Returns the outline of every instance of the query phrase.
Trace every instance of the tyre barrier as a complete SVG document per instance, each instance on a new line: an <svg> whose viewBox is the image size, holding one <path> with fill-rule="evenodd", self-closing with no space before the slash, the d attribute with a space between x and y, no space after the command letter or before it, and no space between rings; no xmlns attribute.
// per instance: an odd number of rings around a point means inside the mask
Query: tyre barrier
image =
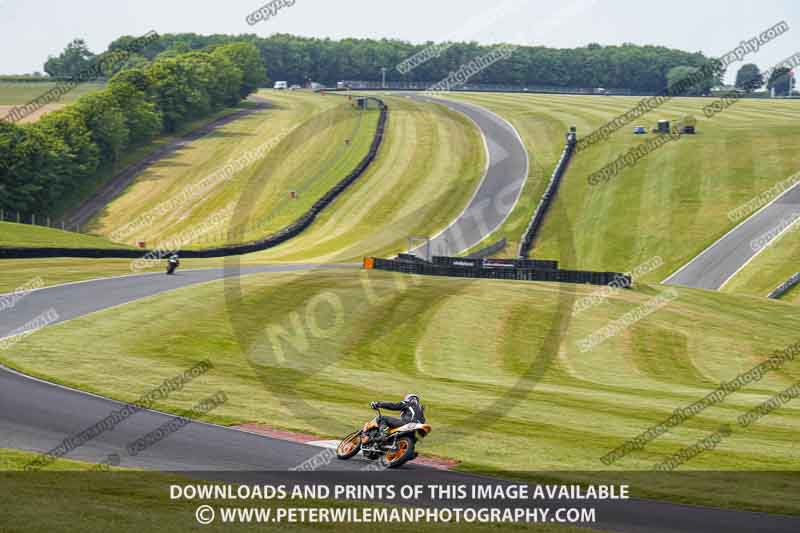
<svg viewBox="0 0 800 533"><path fill-rule="evenodd" d="M368 257L364 259L363 268L390 271L410 274L468 278L500 279L505 280L561 282L568 283L600 285L608 285L614 282L619 283L620 278L626 280L625 286L630 287L632 282L631 277L621 273L565 270L558 269L513 267L509 268L499 268L488 266L462 266L458 264L439 264L420 261L402 261ZM499 259L491 261L514 261Z"/></svg>
<svg viewBox="0 0 800 533"><path fill-rule="evenodd" d="M768 296L768 298L773 299L779 299L791 289L800 282L800 272L796 273L785 282L772 291Z"/></svg>
<svg viewBox="0 0 800 533"><path fill-rule="evenodd" d="M380 103L380 115L375 135L368 153L350 173L332 188L293 223L273 234L261 239L249 243L196 250L179 250L181 258L211 258L245 254L272 248L297 236L311 225L317 216L365 172L376 156L383 140L386 123L388 119L388 108L381 99L373 98ZM160 257L166 257L174 251L163 250L131 249L65 248L44 247L39 248L0 248L0 259L64 257L83 258L136 258L156 254Z"/></svg>
<svg viewBox="0 0 800 533"><path fill-rule="evenodd" d="M526 230L520 243L519 253L518 254L520 258L527 258L529 255L544 219L544 218L558 191L563 176L574 153L575 146L577 142L575 133L571 132L567 134L567 142L562 153L561 157L554 170L548 185Z"/></svg>

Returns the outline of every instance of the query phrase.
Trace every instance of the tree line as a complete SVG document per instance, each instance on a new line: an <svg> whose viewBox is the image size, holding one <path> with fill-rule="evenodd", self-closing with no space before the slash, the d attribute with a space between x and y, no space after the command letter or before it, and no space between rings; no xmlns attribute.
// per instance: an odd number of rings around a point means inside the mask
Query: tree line
<svg viewBox="0 0 800 533"><path fill-rule="evenodd" d="M103 90L81 97L75 102L57 111L49 113L33 124L15 124L0 120L0 208L42 213L51 212L65 193L94 178L101 169L115 162L124 151L133 146L146 144L162 133L175 131L183 125L240 102L266 81L266 71L259 50L251 44L230 42L224 45L172 54L142 62L127 56L123 65L107 66L110 71L117 71ZM74 62L73 66L79 70L87 67L86 63Z"/></svg>
<svg viewBox="0 0 800 533"><path fill-rule="evenodd" d="M343 80L381 81L381 68L387 68L387 81L438 82L475 58L489 53L494 47L471 42L459 42L412 44L404 41L388 39L348 39L334 40L277 34L264 38L253 35L200 35L192 33L165 34L141 51L140 55L130 59L127 66L135 66L165 55L172 55L237 42L248 42L258 48L265 63L269 64L272 79L300 83L314 81L330 84ZM627 89L637 92L657 92L667 88L669 71L676 67L700 67L708 60L701 52L691 53L659 46L626 44L618 46L604 46L594 43L583 47L571 49L558 49L539 46L523 46L516 48L511 57L487 68L470 79L470 83L484 83L529 86L538 85L593 88L599 87ZM61 56L48 59L45 69L52 76L68 76L83 63L91 61L92 56L82 41L75 40ZM125 46L133 37L124 36L110 44L111 50ZM414 63L410 70L408 60L418 54L426 57L424 61Z"/></svg>
<svg viewBox="0 0 800 533"><path fill-rule="evenodd" d="M761 72L757 65L752 63L749 63L742 66L737 73L735 83L736 88L747 93L752 93L762 88L765 84L768 91L774 91L777 96L790 96L793 92L795 88L795 79L792 69L786 66L780 65L766 72Z"/></svg>

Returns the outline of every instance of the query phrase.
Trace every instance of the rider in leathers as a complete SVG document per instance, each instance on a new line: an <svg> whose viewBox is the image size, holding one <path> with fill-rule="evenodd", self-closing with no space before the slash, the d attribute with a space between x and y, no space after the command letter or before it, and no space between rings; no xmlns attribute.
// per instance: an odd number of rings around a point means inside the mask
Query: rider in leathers
<svg viewBox="0 0 800 533"><path fill-rule="evenodd" d="M412 422L421 423L425 423L424 408L420 403L419 396L415 394L409 394L400 402L371 402L370 406L374 409L380 408L395 411L400 411L400 418L385 416L380 417L379 422L381 431L384 432L389 428L396 428Z"/></svg>

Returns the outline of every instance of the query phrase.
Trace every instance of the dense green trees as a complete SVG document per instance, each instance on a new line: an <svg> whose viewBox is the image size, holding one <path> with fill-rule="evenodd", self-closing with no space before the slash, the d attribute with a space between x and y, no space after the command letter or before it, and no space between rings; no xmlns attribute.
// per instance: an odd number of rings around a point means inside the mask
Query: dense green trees
<svg viewBox="0 0 800 533"><path fill-rule="evenodd" d="M237 42L249 42L258 48L264 61L270 65L271 79L302 83L308 80L329 83L344 80L377 81L381 79L381 67L388 67L387 80L392 81L438 82L474 58L488 53L491 48L473 42L437 44L434 56L403 74L395 67L435 43L415 45L400 40L344 39L338 41L279 34L264 38L253 35L234 36L218 35L205 36L189 33L164 35L141 52L149 59L178 50L194 50ZM473 78L470 82L496 84L621 88L644 92L659 92L667 87L667 72L677 66L699 67L707 60L703 55L655 46L640 46L629 44L618 46L591 45L574 49L555 49L538 46L525 46L518 48L510 59L490 67ZM123 41L118 40L111 46L116 46Z"/></svg>
<svg viewBox="0 0 800 533"><path fill-rule="evenodd" d="M751 63L743 65L737 72L735 83L735 87L749 93L751 93L760 88L764 85L764 78L757 65Z"/></svg>
<svg viewBox="0 0 800 533"><path fill-rule="evenodd" d="M438 82L475 58L486 54L493 48L472 42L437 44L434 53L410 69L396 67L435 43L416 45L397 40L343 39L338 41L277 34L264 39L257 36L198 35L190 34L164 34L135 47L135 37L125 36L115 40L103 54L93 55L82 40L74 40L60 56L49 58L45 67L50 76L84 78L101 75L111 78L107 87L31 125L0 124L0 207L43 214L53 207L63 192L117 159L130 145L147 142L162 131L176 131L182 124L239 101L268 81L263 64L270 64L270 77L300 84L309 80L331 83L341 80L380 81L382 67L388 67L388 81ZM625 88L633 91L658 93L708 62L704 55L654 46L591 44L577 49L555 49L538 46L518 47L509 59L491 65L468 82L533 86ZM704 85L697 90L703 94L710 88Z"/></svg>
<svg viewBox="0 0 800 533"><path fill-rule="evenodd" d="M679 87L680 89L675 91L677 95L686 96L701 96L710 94L712 88L720 83L719 75L712 75L704 76L700 68L688 66L678 66L670 69L667 74L667 80L669 88ZM683 80L689 80L690 82Z"/></svg>
<svg viewBox="0 0 800 533"><path fill-rule="evenodd" d="M774 89L776 96L788 96L791 92L792 88L792 70L786 67L779 67L772 71L767 83L767 86L770 91Z"/></svg>
<svg viewBox="0 0 800 533"><path fill-rule="evenodd" d="M0 208L43 214L51 210L65 192L93 176L101 166L114 162L131 145L145 143L163 131L173 131L188 121L197 119L226 106L234 105L253 91L256 86L267 79L258 49L248 44L231 44L210 49L166 56L151 62L139 62L137 66L130 65L113 77L105 89L82 97L69 106L46 115L36 123L20 125L0 121ZM111 53L117 53L124 44L116 43ZM128 60L130 55L117 54Z"/></svg>
<svg viewBox="0 0 800 533"><path fill-rule="evenodd" d="M88 48L84 40L80 39L74 39L58 57L49 57L44 66L44 70L52 77L57 77L70 78L78 75L78 73L88 68L94 59L94 55Z"/></svg>

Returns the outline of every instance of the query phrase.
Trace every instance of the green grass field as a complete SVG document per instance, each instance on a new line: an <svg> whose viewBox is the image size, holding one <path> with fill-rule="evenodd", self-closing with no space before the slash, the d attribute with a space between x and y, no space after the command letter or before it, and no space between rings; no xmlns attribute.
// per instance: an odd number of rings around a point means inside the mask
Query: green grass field
<svg viewBox="0 0 800 533"><path fill-rule="evenodd" d="M468 203L481 177L485 162L485 155L479 133L473 124L463 116L440 106L397 97L385 97L390 113L383 145L378 156L366 173L343 195L328 208L306 232L279 247L243 257L244 262L315 260L335 262L357 260L366 255L393 255L408 248L407 237L414 235L433 235L453 221Z"/></svg>
<svg viewBox="0 0 800 533"><path fill-rule="evenodd" d="M222 389L231 400L212 415L215 421L228 424L254 422L331 437L341 436L370 416L369 400L398 398L410 390L421 392L434 433L421 447L421 452L460 460L462 469L494 473L549 470L605 470L600 456L712 391L718 384L752 368L774 351L795 342L798 309L768 301L695 290L678 290L679 298L584 354L578 342L652 299L661 289L647 286L615 295L607 301L568 320L574 298L588 294L593 288L553 284L400 277L378 272L328 271L312 274L259 275L242 278L238 297L235 285L215 283L180 290L51 327L35 334L0 356L4 364L72 386L126 400L201 358L210 358L216 369L157 408L174 411L190 407L194 399ZM798 381L800 370L796 360L732 395L615 464L612 470L645 470L729 422L735 433L714 451L698 456L680 470L793 470L800 464L800 449L795 438L800 421L800 407L791 403L746 429L736 427L736 417ZM765 492L729 497L743 507L800 511L800 500L789 498L766 505ZM688 501L722 503L700 489L685 496ZM487 413L475 413L480 406L490 407ZM116 354L113 365L107 365L109 354Z"/></svg>
<svg viewBox="0 0 800 533"><path fill-rule="evenodd" d="M143 239L151 247L164 240L179 239L186 249L259 238L289 224L354 167L365 154L374 134L377 111L359 114L341 97L267 91L263 93L276 107L232 123L151 167L120 197L109 205L89 228L99 235L113 236L130 245ZM278 248L244 257L246 262L285 261L353 261L365 255L393 254L406 249L409 235L431 235L445 227L464 209L480 179L485 157L478 131L468 119L441 106L389 97L385 98L392 108L383 146L369 170L302 235ZM265 158L238 173L199 199L163 211L159 207L224 166L265 143L271 147ZM229 219L214 216L235 205L235 214ZM127 163L146 154L138 152L127 156ZM299 191L299 199L290 199L289 190ZM142 217L155 212L154 218ZM274 138L282 142L270 144Z"/></svg>
<svg viewBox="0 0 800 533"><path fill-rule="evenodd" d="M122 154L117 161L102 166L94 175L78 184L64 194L53 210L53 217L62 217L93 196L97 189L107 183L118 173L130 165L138 162L189 132L202 127L218 119L236 112L239 108L225 108L206 117L186 123L173 134L160 136L148 143L143 145L132 147ZM79 229L84 232L94 229L94 224L90 224ZM245 103L240 106L245 107L250 104Z"/></svg>
<svg viewBox="0 0 800 533"><path fill-rule="evenodd" d="M578 154L567 173L554 206L543 227L540 242L536 243L533 257L565 260L565 267L607 271L626 271L658 255L663 258L665 266L644 278L651 283L661 281L733 227L726 213L795 173L800 167L800 109L791 101L744 100L709 120L701 112L711 99L677 98L618 131L607 140ZM462 99L483 105L512 122L526 142L536 171L531 177L548 179L564 144L564 133L574 124L580 138L634 106L640 98L576 96L491 94L487 95L457 95ZM626 168L607 183L590 187L587 177L652 135L632 135L633 125L653 127L658 119L676 119L693 114L698 120L696 136L688 135L655 151L632 168ZM530 200L522 203L497 236L507 236L515 246L536 204ZM576 259L560 258L559 232L567 226L574 236ZM527 188L537 199L545 183L538 181Z"/></svg>
<svg viewBox="0 0 800 533"><path fill-rule="evenodd" d="M247 229L241 240L263 236L294 220L335 183L350 171L364 155L374 134L377 112L358 113L343 99L306 93L281 94L276 92L263 92L275 107L235 121L194 142L148 168L125 193L110 204L96 220L92 229L101 234L120 236L127 242L142 240L153 242L183 237L196 231L200 234L187 241L187 246L217 244L232 240L227 232ZM229 206L236 206L244 192L258 207L251 214L253 220L241 220L242 212L211 219ZM211 178L212 185L204 186L201 181L212 176L230 164L251 154L258 154L251 163L227 178ZM289 190L299 190L299 199L289 203ZM186 190L192 194L182 196ZM271 214L272 220L264 221Z"/></svg>
<svg viewBox="0 0 800 533"><path fill-rule="evenodd" d="M105 238L40 226L7 222L0 222L0 248L23 247L94 248L127 248L127 246L111 242Z"/></svg>
<svg viewBox="0 0 800 533"><path fill-rule="evenodd" d="M16 106L25 105L44 95L56 86L56 82L14 82L0 81L0 117L4 117L8 113ZM78 85L59 99L45 105L23 118L21 123L31 123L36 121L45 114L62 108L82 96L102 89L105 84L92 82Z"/></svg>
<svg viewBox="0 0 800 533"><path fill-rule="evenodd" d="M28 103L57 86L57 82L8 82L0 81L0 105L18 105ZM77 100L81 96L97 91L103 88L106 84L97 82L79 84L71 91L65 94L57 103L64 104Z"/></svg>

